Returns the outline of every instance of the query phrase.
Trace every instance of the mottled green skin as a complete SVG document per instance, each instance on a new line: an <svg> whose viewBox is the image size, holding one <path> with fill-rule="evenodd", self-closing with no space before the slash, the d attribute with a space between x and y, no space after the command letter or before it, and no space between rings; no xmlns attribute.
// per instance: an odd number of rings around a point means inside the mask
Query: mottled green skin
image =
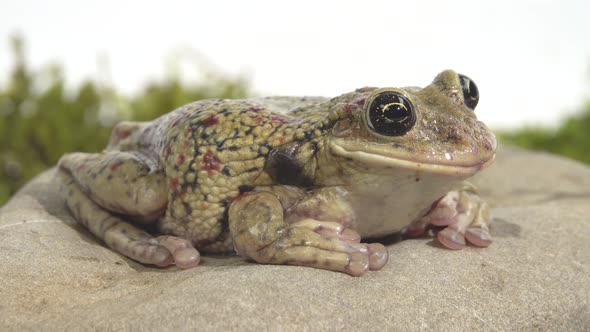
<svg viewBox="0 0 590 332"><path fill-rule="evenodd" d="M274 179L265 166L269 152L279 147L295 146L307 160L300 162L310 162L314 157L319 142L338 119L347 116L344 106L352 99L358 99L361 105L366 93L353 93L337 99L277 97L254 100L208 100L192 103L174 111L142 128L140 132L110 146L114 148L121 146L132 147L134 142L140 145L132 148L147 149L156 153L167 176L168 194L168 207L161 225L162 232L190 239L200 248L206 251L230 251L232 247L227 235L228 229L225 211L234 198L240 194L240 189L280 183L282 179Z"/></svg>
<svg viewBox="0 0 590 332"><path fill-rule="evenodd" d="M478 236L469 242L483 246L489 245L487 206L474 194L453 190L450 200L440 200L430 215L425 215L435 201L464 179L488 165L493 159L496 143L493 135L465 104L457 74L445 70L426 88L359 89L332 99L281 97L241 100L207 100L191 103L148 123L123 122L115 127L108 148L100 154L75 153L64 156L59 162L62 191L75 217L110 247L138 261L164 266L174 263L184 269L198 264L198 253L192 246L204 252L230 252L235 248L241 255L263 263L307 265L359 275L368 269L380 269L388 259L384 246L360 243L360 236L377 236L402 230L413 222L419 230L426 224L449 225L447 234L451 241L440 240L448 247L461 247L452 243L456 234L469 238L470 230ZM403 136L387 137L373 131L367 124L366 112L371 100L383 90L399 92L414 104L417 120L415 126ZM141 224L153 224L154 235L141 231ZM400 204L392 208L391 202Z"/></svg>

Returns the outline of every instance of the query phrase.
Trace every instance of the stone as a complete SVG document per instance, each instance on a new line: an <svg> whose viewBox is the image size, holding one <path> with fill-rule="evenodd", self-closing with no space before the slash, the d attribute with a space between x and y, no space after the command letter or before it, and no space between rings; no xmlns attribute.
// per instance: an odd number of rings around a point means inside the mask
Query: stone
<svg viewBox="0 0 590 332"><path fill-rule="evenodd" d="M71 218L53 184L55 171L49 170L30 182L0 210L0 330L270 330L380 330L590 330L590 167L573 161L547 154L502 148L496 164L476 177L475 181L492 206L494 243L487 249L469 247L459 251L443 250L429 237L387 244L391 259L383 269L357 278L343 274L303 267L263 265L247 262L236 256L205 256L200 267L187 270L148 267L127 259L105 247Z"/></svg>

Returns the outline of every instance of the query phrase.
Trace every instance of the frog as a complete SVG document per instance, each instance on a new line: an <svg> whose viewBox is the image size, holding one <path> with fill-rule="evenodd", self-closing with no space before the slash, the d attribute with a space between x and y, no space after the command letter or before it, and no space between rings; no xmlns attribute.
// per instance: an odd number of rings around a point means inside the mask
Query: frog
<svg viewBox="0 0 590 332"><path fill-rule="evenodd" d="M489 206L466 180L494 162L497 143L493 133L474 113L479 100L479 89L473 80L452 70L444 70L426 87L366 87L334 97L263 97L244 99L210 99L192 102L148 122L123 121L114 127L107 147L100 153L67 153L58 161L59 190L75 220L110 248L130 259L149 266L188 269L199 265L202 254L237 254L246 260L266 264L307 266L356 276L382 269L389 259L389 250L377 240L391 234L400 234L405 237L432 236L441 248L488 247L491 243Z"/></svg>

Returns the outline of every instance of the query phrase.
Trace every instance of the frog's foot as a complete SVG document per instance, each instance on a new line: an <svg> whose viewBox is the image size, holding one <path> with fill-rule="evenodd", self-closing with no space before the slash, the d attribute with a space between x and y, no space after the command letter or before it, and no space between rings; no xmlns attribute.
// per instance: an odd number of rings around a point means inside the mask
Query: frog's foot
<svg viewBox="0 0 590 332"><path fill-rule="evenodd" d="M388 254L384 246L380 244L370 244L360 243L360 237L358 233L335 222L306 219L289 224L283 222L283 209L279 200L272 194L265 191L249 195L234 202L230 208L230 227L235 247L238 253L242 256L250 258L260 263L300 265L343 272L356 276L362 275L368 270L378 270L384 266L388 258Z"/></svg>
<svg viewBox="0 0 590 332"><path fill-rule="evenodd" d="M120 229L118 233L116 229L105 240L109 246L117 250L131 258L142 263L155 265L160 267L164 267L174 265L182 269L186 269L194 267L198 265L200 260L200 254L189 242L183 239L171 236L147 237L138 240L134 237L130 237L128 231L123 233ZM121 223L122 229L130 224Z"/></svg>
<svg viewBox="0 0 590 332"><path fill-rule="evenodd" d="M319 268L344 272L354 276L360 276L368 270L380 270L388 260L388 253L383 245L376 243L370 244L360 243L360 235L353 230L345 228L338 223L305 219L305 220L291 224L279 233L273 245L263 248L258 253L258 258L273 263L309 266Z"/></svg>
<svg viewBox="0 0 590 332"><path fill-rule="evenodd" d="M198 265L200 258L199 252L186 240L171 236L163 236L153 237L145 232L125 222L114 219L109 220L113 224L105 231L104 238L105 243L110 247L124 255L132 259L145 264L151 264L162 267L174 265L182 269L186 269L194 267Z"/></svg>
<svg viewBox="0 0 590 332"><path fill-rule="evenodd" d="M491 218L488 205L478 195L473 189L468 188L463 190L452 191L436 202L430 212L419 221L416 225L421 225L430 224L434 226L442 226L445 228L437 233L437 238L440 243L447 248L452 249L462 249L468 242L476 246L483 247L490 246L492 239L489 229Z"/></svg>
<svg viewBox="0 0 590 332"><path fill-rule="evenodd" d="M310 230L318 234L329 241L331 240L334 242L333 246L328 245L328 249L333 248L337 251L352 254L359 252L368 256L368 268L371 270L379 270L385 265L388 259L388 253L383 245L378 243L368 244L360 243L361 237L356 231L345 227L337 222L321 221L310 219L304 219L304 220L291 224L288 229L302 228ZM298 243L295 237L294 241L294 243ZM322 247L322 243L317 247ZM362 272L366 271L365 267Z"/></svg>

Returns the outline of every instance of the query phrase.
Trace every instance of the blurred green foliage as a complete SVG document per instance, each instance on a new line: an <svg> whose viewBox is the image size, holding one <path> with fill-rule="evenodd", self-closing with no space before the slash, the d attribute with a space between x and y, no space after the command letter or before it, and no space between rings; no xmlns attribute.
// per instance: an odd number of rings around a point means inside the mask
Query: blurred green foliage
<svg viewBox="0 0 590 332"><path fill-rule="evenodd" d="M249 82L241 77L229 77L202 67L205 72L203 82L192 85L182 84L178 77L169 79L163 82L151 82L137 96L129 97L121 96L111 87L89 81L83 83L76 89L65 89L65 82L59 66L52 66L41 71L34 72L28 68L24 54L24 46L21 37L12 37L11 44L14 56L14 65L5 86L0 86L0 206L27 181L42 171L56 164L62 154L73 151L93 152L102 150L107 144L112 126L122 120L132 120L141 121L153 119L179 106L195 100L210 98L243 98L249 94Z"/></svg>
<svg viewBox="0 0 590 332"><path fill-rule="evenodd" d="M581 110L566 118L557 129L551 129L539 127L528 127L509 132L501 131L496 133L502 143L523 147L529 149L546 151L558 154L590 164L590 101L586 101Z"/></svg>

